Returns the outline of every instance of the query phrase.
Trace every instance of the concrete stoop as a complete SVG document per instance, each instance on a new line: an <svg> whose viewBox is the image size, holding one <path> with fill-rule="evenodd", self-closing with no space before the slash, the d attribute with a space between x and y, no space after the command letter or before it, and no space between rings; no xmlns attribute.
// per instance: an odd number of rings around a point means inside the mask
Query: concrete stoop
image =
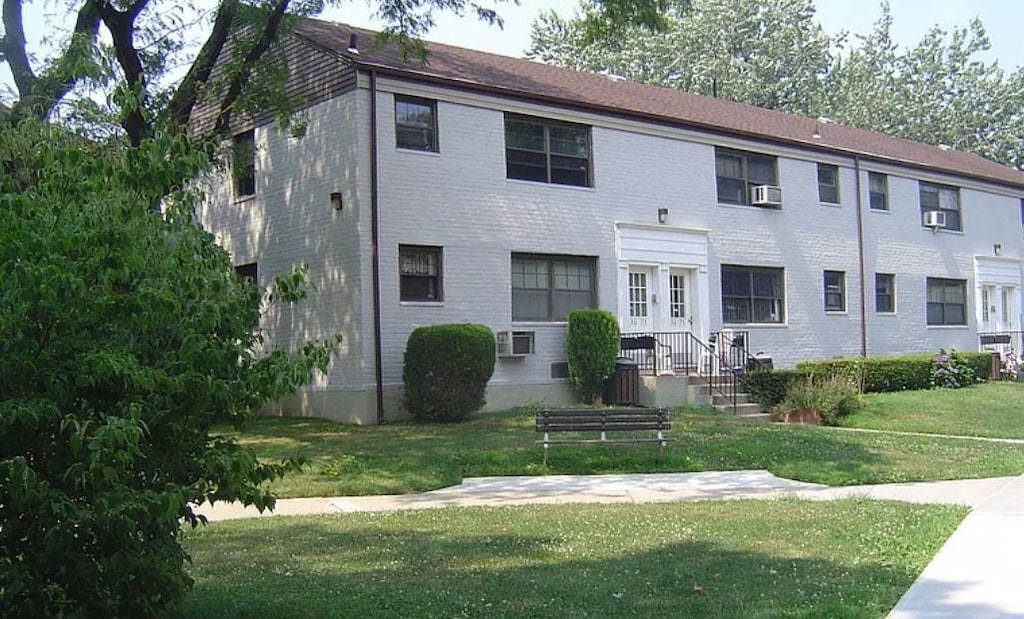
<svg viewBox="0 0 1024 619"><path fill-rule="evenodd" d="M712 391L711 387L703 377L682 375L660 375L658 376L642 376L640 394L641 404L654 407L672 407L682 404L710 405L725 413L752 419L767 420L768 416L763 413L759 404L751 401L748 393L737 393L735 410L729 398L716 391ZM727 381L735 380L734 376L721 377Z"/></svg>

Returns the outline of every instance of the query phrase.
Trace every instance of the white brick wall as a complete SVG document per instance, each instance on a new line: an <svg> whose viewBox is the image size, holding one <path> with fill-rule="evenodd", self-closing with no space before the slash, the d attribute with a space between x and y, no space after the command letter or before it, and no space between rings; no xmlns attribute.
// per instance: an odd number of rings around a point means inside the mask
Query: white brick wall
<svg viewBox="0 0 1024 619"><path fill-rule="evenodd" d="M378 109L381 304L384 383L390 388L401 384L402 355L408 334L418 325L476 321L497 330L513 328L536 330L536 354L524 359L498 360L493 386L551 384L550 363L563 360L564 325L511 323L510 253L519 252L596 256L599 267L599 305L617 313L619 276L615 244L615 221L656 224L658 208L668 208L670 225L709 229L709 306L704 308L712 331L721 328L720 265L725 264L785 267L786 320L784 325L727 325L751 331L751 351L766 351L783 367L807 359L860 354L860 316L855 174L853 160L673 130L474 95L382 80ZM274 342L290 344L340 331L346 336L345 352L315 389L373 389L372 295L370 261L369 92L365 88L310 109L308 136L296 141L266 127L256 131L259 150L257 199L233 205L224 186L213 192L203 218L240 263L258 259L263 283L295 262L307 261L318 290L297 310L272 310L267 317L268 333ZM933 233L920 226L917 179L926 173L865 162L862 169L869 353L873 355L935 350L942 346L973 350L977 345L974 307L969 307L970 325L963 328L928 328L925 324L925 277L966 278L973 305L974 255L991 255L994 243L1002 244L1003 256L1020 257L1023 249L1018 194L946 177L926 175L933 180L962 186L964 233ZM592 125L594 187L580 188L506 180L503 110L531 111ZM776 155L784 205L780 211L717 204L713 143ZM399 302L398 251L399 244L443 246L443 303L417 304ZM396 149L392 90L438 99L439 154ZM825 205L818 202L816 159L840 165L840 206ZM846 272L847 312L826 314L823 300L823 270ZM896 273L897 315L877 315L874 310L874 272ZM889 173L889 213L869 211L867 169ZM328 194L342 189L347 204L340 214L329 209Z"/></svg>

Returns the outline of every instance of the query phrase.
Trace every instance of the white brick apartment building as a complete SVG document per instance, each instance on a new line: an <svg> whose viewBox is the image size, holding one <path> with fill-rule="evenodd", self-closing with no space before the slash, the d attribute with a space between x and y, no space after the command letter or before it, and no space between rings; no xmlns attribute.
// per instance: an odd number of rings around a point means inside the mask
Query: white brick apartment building
<svg viewBox="0 0 1024 619"><path fill-rule="evenodd" d="M722 328L747 332L749 351L764 351L783 367L804 359L935 351L941 347L977 350L980 332L1021 330L1024 174L966 153L945 150L824 122L464 49L430 43L428 65L371 46L371 32L309 19L299 25L285 46L292 72L288 87L305 101L306 132L300 139L259 120L237 126L235 174L212 178L200 218L241 266L265 285L297 263L307 262L316 290L296 308L272 308L265 321L269 344L286 346L340 332L345 342L329 373L298 396L278 405L286 412L368 423L399 416L403 345L415 326L469 321L516 334L516 349L530 354L499 359L487 394L490 409L528 402L564 402L572 397L564 369L564 314L573 307L600 307L618 315L623 333L690 334L703 343Z"/></svg>

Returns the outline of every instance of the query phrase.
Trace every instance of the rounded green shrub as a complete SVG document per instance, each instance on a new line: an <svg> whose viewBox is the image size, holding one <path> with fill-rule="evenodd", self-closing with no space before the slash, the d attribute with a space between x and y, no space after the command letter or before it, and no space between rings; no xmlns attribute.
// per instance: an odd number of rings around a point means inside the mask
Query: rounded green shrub
<svg viewBox="0 0 1024 619"><path fill-rule="evenodd" d="M475 324L445 324L416 328L408 338L403 364L404 406L414 419L422 421L458 421L484 406L486 386L494 371L495 359L495 339L492 331L486 326Z"/></svg>
<svg viewBox="0 0 1024 619"><path fill-rule="evenodd" d="M602 381L614 372L616 360L619 353L620 335L618 324L614 315L605 310L587 309L580 309L569 312L566 339L566 350L569 366L569 374L585 402L593 403L602 392Z"/></svg>

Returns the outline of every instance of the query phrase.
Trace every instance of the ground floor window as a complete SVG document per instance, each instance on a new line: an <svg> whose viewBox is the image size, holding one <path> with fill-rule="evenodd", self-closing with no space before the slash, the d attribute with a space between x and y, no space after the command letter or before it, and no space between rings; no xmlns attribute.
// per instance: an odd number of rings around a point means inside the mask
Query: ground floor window
<svg viewBox="0 0 1024 619"><path fill-rule="evenodd" d="M438 247L399 245L400 280L400 300L410 302L438 302L443 300L442 287L442 249Z"/></svg>
<svg viewBox="0 0 1024 619"><path fill-rule="evenodd" d="M648 289L647 278L647 273L641 272L629 271L629 295L630 317L637 318L646 318L648 315L647 293Z"/></svg>
<svg viewBox="0 0 1024 619"><path fill-rule="evenodd" d="M511 274L512 321L564 321L571 310L597 307L596 284L596 258L590 257L526 254L512 254Z"/></svg>
<svg viewBox="0 0 1024 619"><path fill-rule="evenodd" d="M687 278L683 275L674 273L670 275L670 314L672 318L686 318L685 296L686 292L685 287Z"/></svg>
<svg viewBox="0 0 1024 619"><path fill-rule="evenodd" d="M927 278L927 325L967 325L966 298L966 280L935 278Z"/></svg>
<svg viewBox="0 0 1024 619"><path fill-rule="evenodd" d="M721 269L722 281L722 319L724 323L784 323L784 269L778 268L723 265Z"/></svg>

